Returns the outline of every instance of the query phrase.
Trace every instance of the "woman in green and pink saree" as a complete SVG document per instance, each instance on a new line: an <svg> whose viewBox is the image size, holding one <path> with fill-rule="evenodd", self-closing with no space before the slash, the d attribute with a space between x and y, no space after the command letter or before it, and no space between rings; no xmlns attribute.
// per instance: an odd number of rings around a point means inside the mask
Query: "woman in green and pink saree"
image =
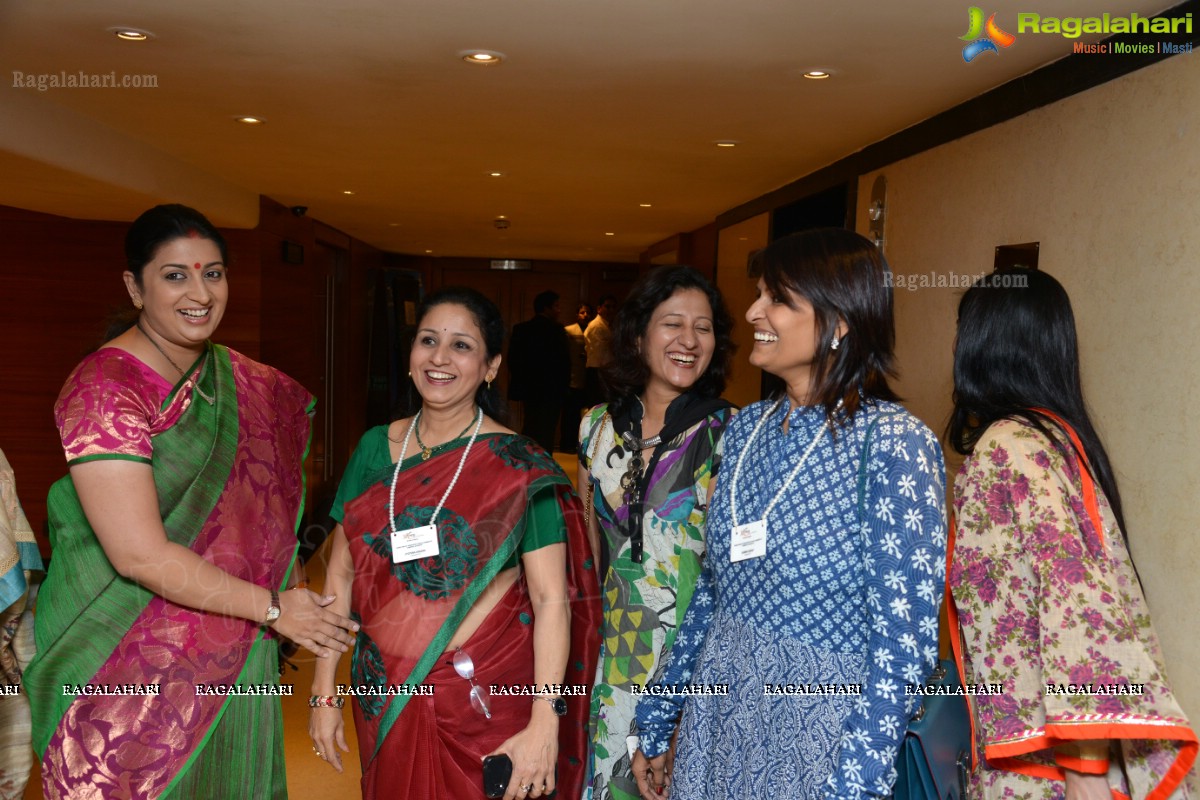
<svg viewBox="0 0 1200 800"><path fill-rule="evenodd" d="M286 798L275 633L293 640L322 656L346 650L356 624L324 608L334 599L287 587L297 542L294 534L304 494L302 465L309 440L312 397L289 377L208 340L221 320L227 297L225 245L218 231L198 212L178 205L155 207L137 219L127 234L125 283L138 314L135 323L80 363L65 384L54 411L71 473L52 487L48 502L52 552L49 573L41 591L36 626L37 656L23 678L33 709L33 744L40 757L46 798Z"/></svg>

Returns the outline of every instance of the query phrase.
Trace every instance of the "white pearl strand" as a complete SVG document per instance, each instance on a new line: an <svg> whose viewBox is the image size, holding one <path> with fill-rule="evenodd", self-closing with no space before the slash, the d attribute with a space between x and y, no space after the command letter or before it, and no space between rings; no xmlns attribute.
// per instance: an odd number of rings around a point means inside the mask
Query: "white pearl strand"
<svg viewBox="0 0 1200 800"><path fill-rule="evenodd" d="M470 438L461 457L453 477L447 489L434 511L429 523L436 526L436 518L449 496L461 474L472 446L482 425L483 415L482 408L478 408L476 422ZM392 535L398 532L395 523L395 498L396 484L412 433L415 429L421 414L419 409L409 426L403 441L401 453L395 468L389 494L389 525Z"/></svg>

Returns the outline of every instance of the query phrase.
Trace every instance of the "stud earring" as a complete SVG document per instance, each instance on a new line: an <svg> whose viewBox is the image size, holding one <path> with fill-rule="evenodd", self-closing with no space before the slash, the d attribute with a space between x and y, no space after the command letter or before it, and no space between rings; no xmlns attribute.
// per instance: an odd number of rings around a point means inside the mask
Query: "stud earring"
<svg viewBox="0 0 1200 800"><path fill-rule="evenodd" d="M143 303L140 298L133 298L133 304L136 310L141 310L143 307Z"/></svg>
<svg viewBox="0 0 1200 800"><path fill-rule="evenodd" d="M831 344L831 349L835 351L839 348L841 341L837 334L834 334Z"/></svg>

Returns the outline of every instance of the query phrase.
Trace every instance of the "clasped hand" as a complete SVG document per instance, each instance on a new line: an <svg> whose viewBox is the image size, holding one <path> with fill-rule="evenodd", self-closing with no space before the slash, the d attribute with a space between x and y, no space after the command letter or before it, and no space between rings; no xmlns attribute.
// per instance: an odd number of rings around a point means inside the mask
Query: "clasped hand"
<svg viewBox="0 0 1200 800"><path fill-rule="evenodd" d="M557 724L540 719L535 716L527 727L507 740L489 755L505 754L510 758L513 768L504 800L523 800L527 798L539 798L555 791L555 768L558 752L558 735Z"/></svg>
<svg viewBox="0 0 1200 800"><path fill-rule="evenodd" d="M331 595L319 595L307 589L296 588L280 593L280 616L272 626L278 633L322 658L327 657L335 652L345 652L355 643L355 633L361 628L357 622L326 609L336 598Z"/></svg>

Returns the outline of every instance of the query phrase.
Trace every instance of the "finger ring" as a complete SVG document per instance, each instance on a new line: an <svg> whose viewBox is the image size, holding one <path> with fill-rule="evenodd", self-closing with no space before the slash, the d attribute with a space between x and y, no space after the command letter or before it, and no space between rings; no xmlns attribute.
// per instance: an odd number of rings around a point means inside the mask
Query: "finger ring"
<svg viewBox="0 0 1200 800"><path fill-rule="evenodd" d="M524 793L528 793L532 789L533 785L532 783L530 784L522 785L519 789Z"/></svg>
<svg viewBox="0 0 1200 800"><path fill-rule="evenodd" d="M313 752L320 758L324 758L324 754L315 746L313 746Z"/></svg>

